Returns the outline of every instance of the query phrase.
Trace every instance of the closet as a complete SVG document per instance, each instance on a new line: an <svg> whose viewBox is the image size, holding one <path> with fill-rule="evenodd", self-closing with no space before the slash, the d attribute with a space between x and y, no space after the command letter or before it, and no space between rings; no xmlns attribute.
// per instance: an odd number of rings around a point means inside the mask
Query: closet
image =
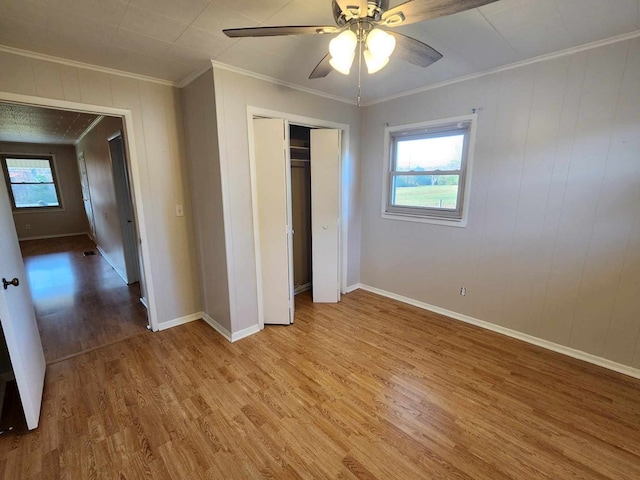
<svg viewBox="0 0 640 480"><path fill-rule="evenodd" d="M311 289L312 285L312 255L311 188L310 143L310 128L290 124L291 189L291 202L293 237L293 265L294 291L295 295Z"/></svg>

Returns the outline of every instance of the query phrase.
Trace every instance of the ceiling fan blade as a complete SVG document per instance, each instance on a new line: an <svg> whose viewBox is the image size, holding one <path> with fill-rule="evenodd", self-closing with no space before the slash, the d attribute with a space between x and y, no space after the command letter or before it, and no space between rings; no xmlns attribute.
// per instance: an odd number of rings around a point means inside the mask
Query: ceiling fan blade
<svg viewBox="0 0 640 480"><path fill-rule="evenodd" d="M498 0L410 0L391 9L385 12L382 17L383 23L390 27L410 24L453 14L467 10L480 7Z"/></svg>
<svg viewBox="0 0 640 480"><path fill-rule="evenodd" d="M236 28L223 30L223 33L229 37L233 38L252 37L260 37L279 36L292 35L315 34L327 34L336 32L340 29L334 26L268 26L266 27Z"/></svg>
<svg viewBox="0 0 640 480"><path fill-rule="evenodd" d="M396 46L393 55L403 59L408 62L421 67L427 67L443 57L444 56L428 45L413 38L394 32L388 31L386 32L394 36L396 40Z"/></svg>
<svg viewBox="0 0 640 480"><path fill-rule="evenodd" d="M322 78L326 77L334 68L330 65L331 54L327 54L317 65L312 72L309 77L309 79L313 79Z"/></svg>

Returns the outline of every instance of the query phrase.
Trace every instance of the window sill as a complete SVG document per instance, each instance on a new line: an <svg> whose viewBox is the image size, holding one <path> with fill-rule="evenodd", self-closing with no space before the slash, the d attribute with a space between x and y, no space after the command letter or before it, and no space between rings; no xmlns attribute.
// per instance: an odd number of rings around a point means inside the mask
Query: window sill
<svg viewBox="0 0 640 480"><path fill-rule="evenodd" d="M464 228L467 226L467 222L466 218L460 219L452 219L432 217L414 215L398 213L392 213L383 211L381 215L382 219L420 223L424 223L451 227Z"/></svg>
<svg viewBox="0 0 640 480"><path fill-rule="evenodd" d="M47 213L62 212L66 211L64 207L33 207L31 208L13 209L12 212L14 215L19 214L17 215L28 214L38 214Z"/></svg>

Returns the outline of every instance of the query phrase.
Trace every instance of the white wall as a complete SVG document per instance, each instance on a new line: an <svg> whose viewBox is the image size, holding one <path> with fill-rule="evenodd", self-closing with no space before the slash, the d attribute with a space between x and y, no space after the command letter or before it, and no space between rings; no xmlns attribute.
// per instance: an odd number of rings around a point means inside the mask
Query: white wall
<svg viewBox="0 0 640 480"><path fill-rule="evenodd" d="M86 233L89 229L83 204L74 145L53 145L0 142L0 152L18 154L34 154L53 155L57 181L63 208L62 210L37 211L27 212L14 212L13 217L19 239Z"/></svg>
<svg viewBox="0 0 640 480"><path fill-rule="evenodd" d="M209 70L181 90L188 161L200 279L202 287L202 299L203 311L228 331L232 331L231 324L225 232L222 199L222 190L216 112L216 103L212 70Z"/></svg>
<svg viewBox="0 0 640 480"><path fill-rule="evenodd" d="M359 188L358 179L360 116L358 108L352 105L299 91L214 67L214 78L223 190L223 200L226 209L225 222L227 245L227 258L230 274L229 282L232 331L237 332L258 324L255 258L251 196L247 118L247 107L251 106L350 125L349 158L343 159L347 166L349 200L348 205L348 283L353 284L359 282Z"/></svg>
<svg viewBox="0 0 640 480"><path fill-rule="evenodd" d="M162 323L196 313L201 309L192 227L188 184L185 180L186 165L179 95L177 89L163 85L6 53L0 51L0 92L67 101L124 109L132 112L137 164L140 181L139 189L136 193L142 204L146 236L142 239L148 246L148 257L144 259L150 266L152 276L149 295L155 299L158 322ZM175 204L184 204L185 217L176 217Z"/></svg>
<svg viewBox="0 0 640 480"><path fill-rule="evenodd" d="M640 369L640 39L634 39L381 103L364 108L362 182L362 283L499 325ZM383 164L383 136L385 124L396 125L468 114L474 108L480 109L467 229L385 220L380 216ZM467 297L459 296L460 286L467 287Z"/></svg>
<svg viewBox="0 0 640 480"><path fill-rule="evenodd" d="M119 132L124 132L122 119L114 117L104 117L77 145L78 154L83 151L86 164L95 226L95 236L94 240L110 263L122 277L126 278L126 264L124 250L124 241L120 218L120 213L116 197L108 139Z"/></svg>

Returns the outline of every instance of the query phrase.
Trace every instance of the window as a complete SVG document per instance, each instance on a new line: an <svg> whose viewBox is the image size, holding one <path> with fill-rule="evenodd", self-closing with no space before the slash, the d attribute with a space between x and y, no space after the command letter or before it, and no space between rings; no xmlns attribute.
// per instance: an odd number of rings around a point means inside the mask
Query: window
<svg viewBox="0 0 640 480"><path fill-rule="evenodd" d="M466 218L465 200L468 187L470 148L474 115L455 119L396 127L388 127L386 133L389 144L389 156L387 161L386 192L383 208L383 217L399 219L465 226Z"/></svg>
<svg viewBox="0 0 640 480"><path fill-rule="evenodd" d="M61 208L60 199L53 163L53 158L45 156L33 156L3 155L2 160L2 165L14 209L19 210L28 209Z"/></svg>

